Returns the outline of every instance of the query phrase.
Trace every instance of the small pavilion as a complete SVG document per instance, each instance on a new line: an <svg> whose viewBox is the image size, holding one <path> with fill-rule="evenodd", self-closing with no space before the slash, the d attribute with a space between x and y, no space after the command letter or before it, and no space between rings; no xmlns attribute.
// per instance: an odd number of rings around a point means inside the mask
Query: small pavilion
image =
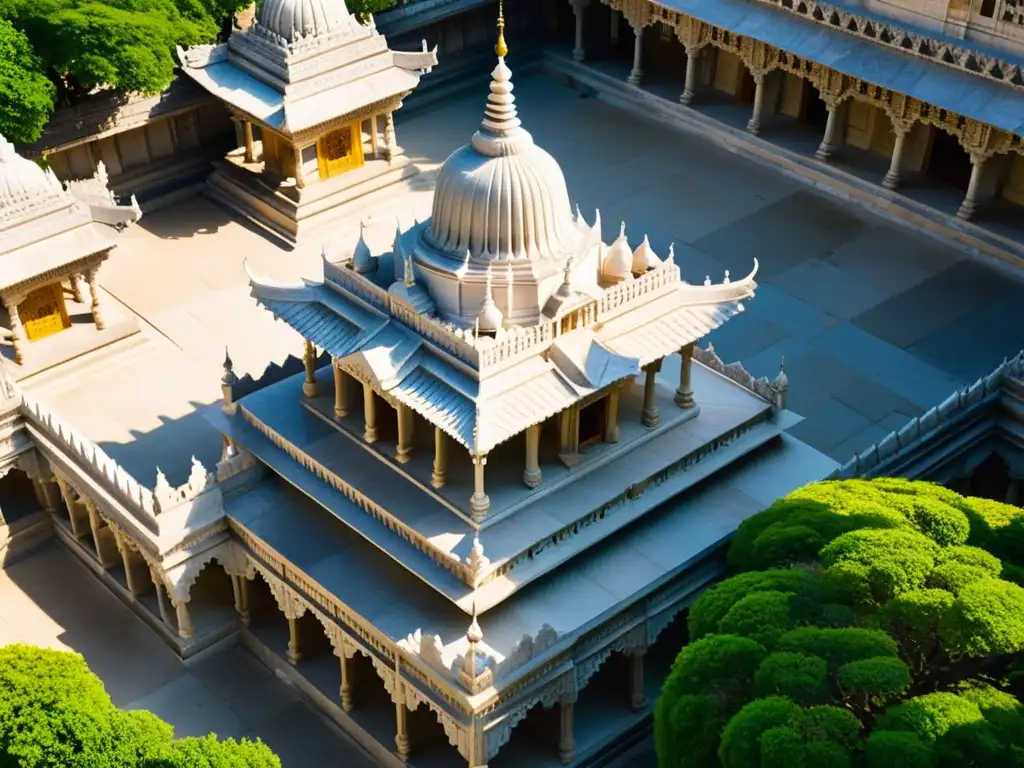
<svg viewBox="0 0 1024 768"><path fill-rule="evenodd" d="M97 284L98 269L117 242L117 232L142 217L134 196L129 205L120 205L107 187L107 173L101 161L94 178L63 185L52 172L17 154L11 144L0 135L0 296L5 312L2 320L20 375L35 369L52 355L40 354L36 343L72 328L67 303L87 308L98 331L108 330ZM114 340L94 338L91 346ZM69 356L85 349L65 350Z"/></svg>
<svg viewBox="0 0 1024 768"><path fill-rule="evenodd" d="M437 63L435 51L395 52L370 20L364 24L347 10L343 0L266 0L251 27L234 33L226 44L178 49L184 72L224 103L239 127L239 148L217 165L209 180L211 195L291 243L326 224L337 207L367 193L417 173L396 143L393 114L418 83L421 75Z"/></svg>

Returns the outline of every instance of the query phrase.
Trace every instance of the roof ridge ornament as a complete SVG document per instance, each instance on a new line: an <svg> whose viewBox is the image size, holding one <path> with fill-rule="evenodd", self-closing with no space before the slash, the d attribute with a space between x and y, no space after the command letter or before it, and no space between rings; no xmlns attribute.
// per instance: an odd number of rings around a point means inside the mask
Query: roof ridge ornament
<svg viewBox="0 0 1024 768"><path fill-rule="evenodd" d="M505 21L503 11L503 0L499 0L499 9L497 25L498 35L494 51L501 60L508 55L508 48L504 36Z"/></svg>

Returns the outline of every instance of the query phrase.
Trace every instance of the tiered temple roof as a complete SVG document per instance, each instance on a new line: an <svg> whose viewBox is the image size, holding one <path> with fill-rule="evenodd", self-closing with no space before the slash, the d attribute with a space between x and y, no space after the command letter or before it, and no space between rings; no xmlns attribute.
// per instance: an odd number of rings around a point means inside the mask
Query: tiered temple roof
<svg viewBox="0 0 1024 768"><path fill-rule="evenodd" d="M94 178L70 183L65 188L52 172L17 154L11 144L0 135L0 290L11 288L113 247L116 243L116 230L141 218L141 211L133 196L129 205L120 205L108 188L106 172L101 162Z"/></svg>
<svg viewBox="0 0 1024 768"><path fill-rule="evenodd" d="M415 89L422 72L437 64L436 51L392 52L371 21L364 25L348 11L342 0L270 0L261 6L256 22L247 30L233 33L226 44L177 49L185 73L210 92L250 118L284 134L295 134Z"/></svg>

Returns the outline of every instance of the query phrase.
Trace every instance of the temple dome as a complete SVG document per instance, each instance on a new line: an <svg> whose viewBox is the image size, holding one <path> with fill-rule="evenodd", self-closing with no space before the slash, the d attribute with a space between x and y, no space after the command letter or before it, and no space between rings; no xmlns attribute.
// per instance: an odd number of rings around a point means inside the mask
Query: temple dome
<svg viewBox="0 0 1024 768"><path fill-rule="evenodd" d="M454 152L440 167L427 240L435 247L457 258L468 250L474 259L487 260L523 259L563 261L582 235L573 218L564 174L553 157L534 143L532 136L522 127L516 112L511 74L502 56L492 74L491 91L481 128L467 145Z"/></svg>
<svg viewBox="0 0 1024 768"><path fill-rule="evenodd" d="M352 20L343 0L265 0L258 13L257 22L259 26L283 39L286 43L294 43L303 38L319 36L345 28Z"/></svg>
<svg viewBox="0 0 1024 768"><path fill-rule="evenodd" d="M632 271L634 256L625 234L625 223L621 227L619 236L607 250L602 263L602 275L608 282L619 282L632 279Z"/></svg>
<svg viewBox="0 0 1024 768"><path fill-rule="evenodd" d="M63 187L52 171L44 170L36 163L20 156L15 151L13 146L0 134L0 217L7 210L35 200L62 198L66 196Z"/></svg>

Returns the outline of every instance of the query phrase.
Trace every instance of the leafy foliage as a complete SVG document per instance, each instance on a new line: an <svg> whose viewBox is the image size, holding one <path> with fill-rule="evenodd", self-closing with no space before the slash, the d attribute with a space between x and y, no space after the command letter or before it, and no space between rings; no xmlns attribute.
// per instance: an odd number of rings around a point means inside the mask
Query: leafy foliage
<svg viewBox="0 0 1024 768"><path fill-rule="evenodd" d="M26 143L35 140L42 132L53 110L55 89L53 85L42 73L42 62L32 49L26 36L4 19L0 17L0 134L16 143Z"/></svg>
<svg viewBox="0 0 1024 768"><path fill-rule="evenodd" d="M886 480L826 482L802 488L741 524L728 553L733 576L705 592L690 609L689 627L696 653L681 652L656 708L655 729L660 765L771 768L814 768L852 766L859 768L1024 768L1024 711L1018 699L1024 682L1024 511L1003 504L968 498L930 483Z"/></svg>
<svg viewBox="0 0 1024 768"><path fill-rule="evenodd" d="M0 767L14 768L280 768L280 760L261 742L227 740L219 743L213 734L204 738L174 741L172 727L146 711L123 712L114 706L99 679L89 671L83 658L77 654L17 644L0 648Z"/></svg>

